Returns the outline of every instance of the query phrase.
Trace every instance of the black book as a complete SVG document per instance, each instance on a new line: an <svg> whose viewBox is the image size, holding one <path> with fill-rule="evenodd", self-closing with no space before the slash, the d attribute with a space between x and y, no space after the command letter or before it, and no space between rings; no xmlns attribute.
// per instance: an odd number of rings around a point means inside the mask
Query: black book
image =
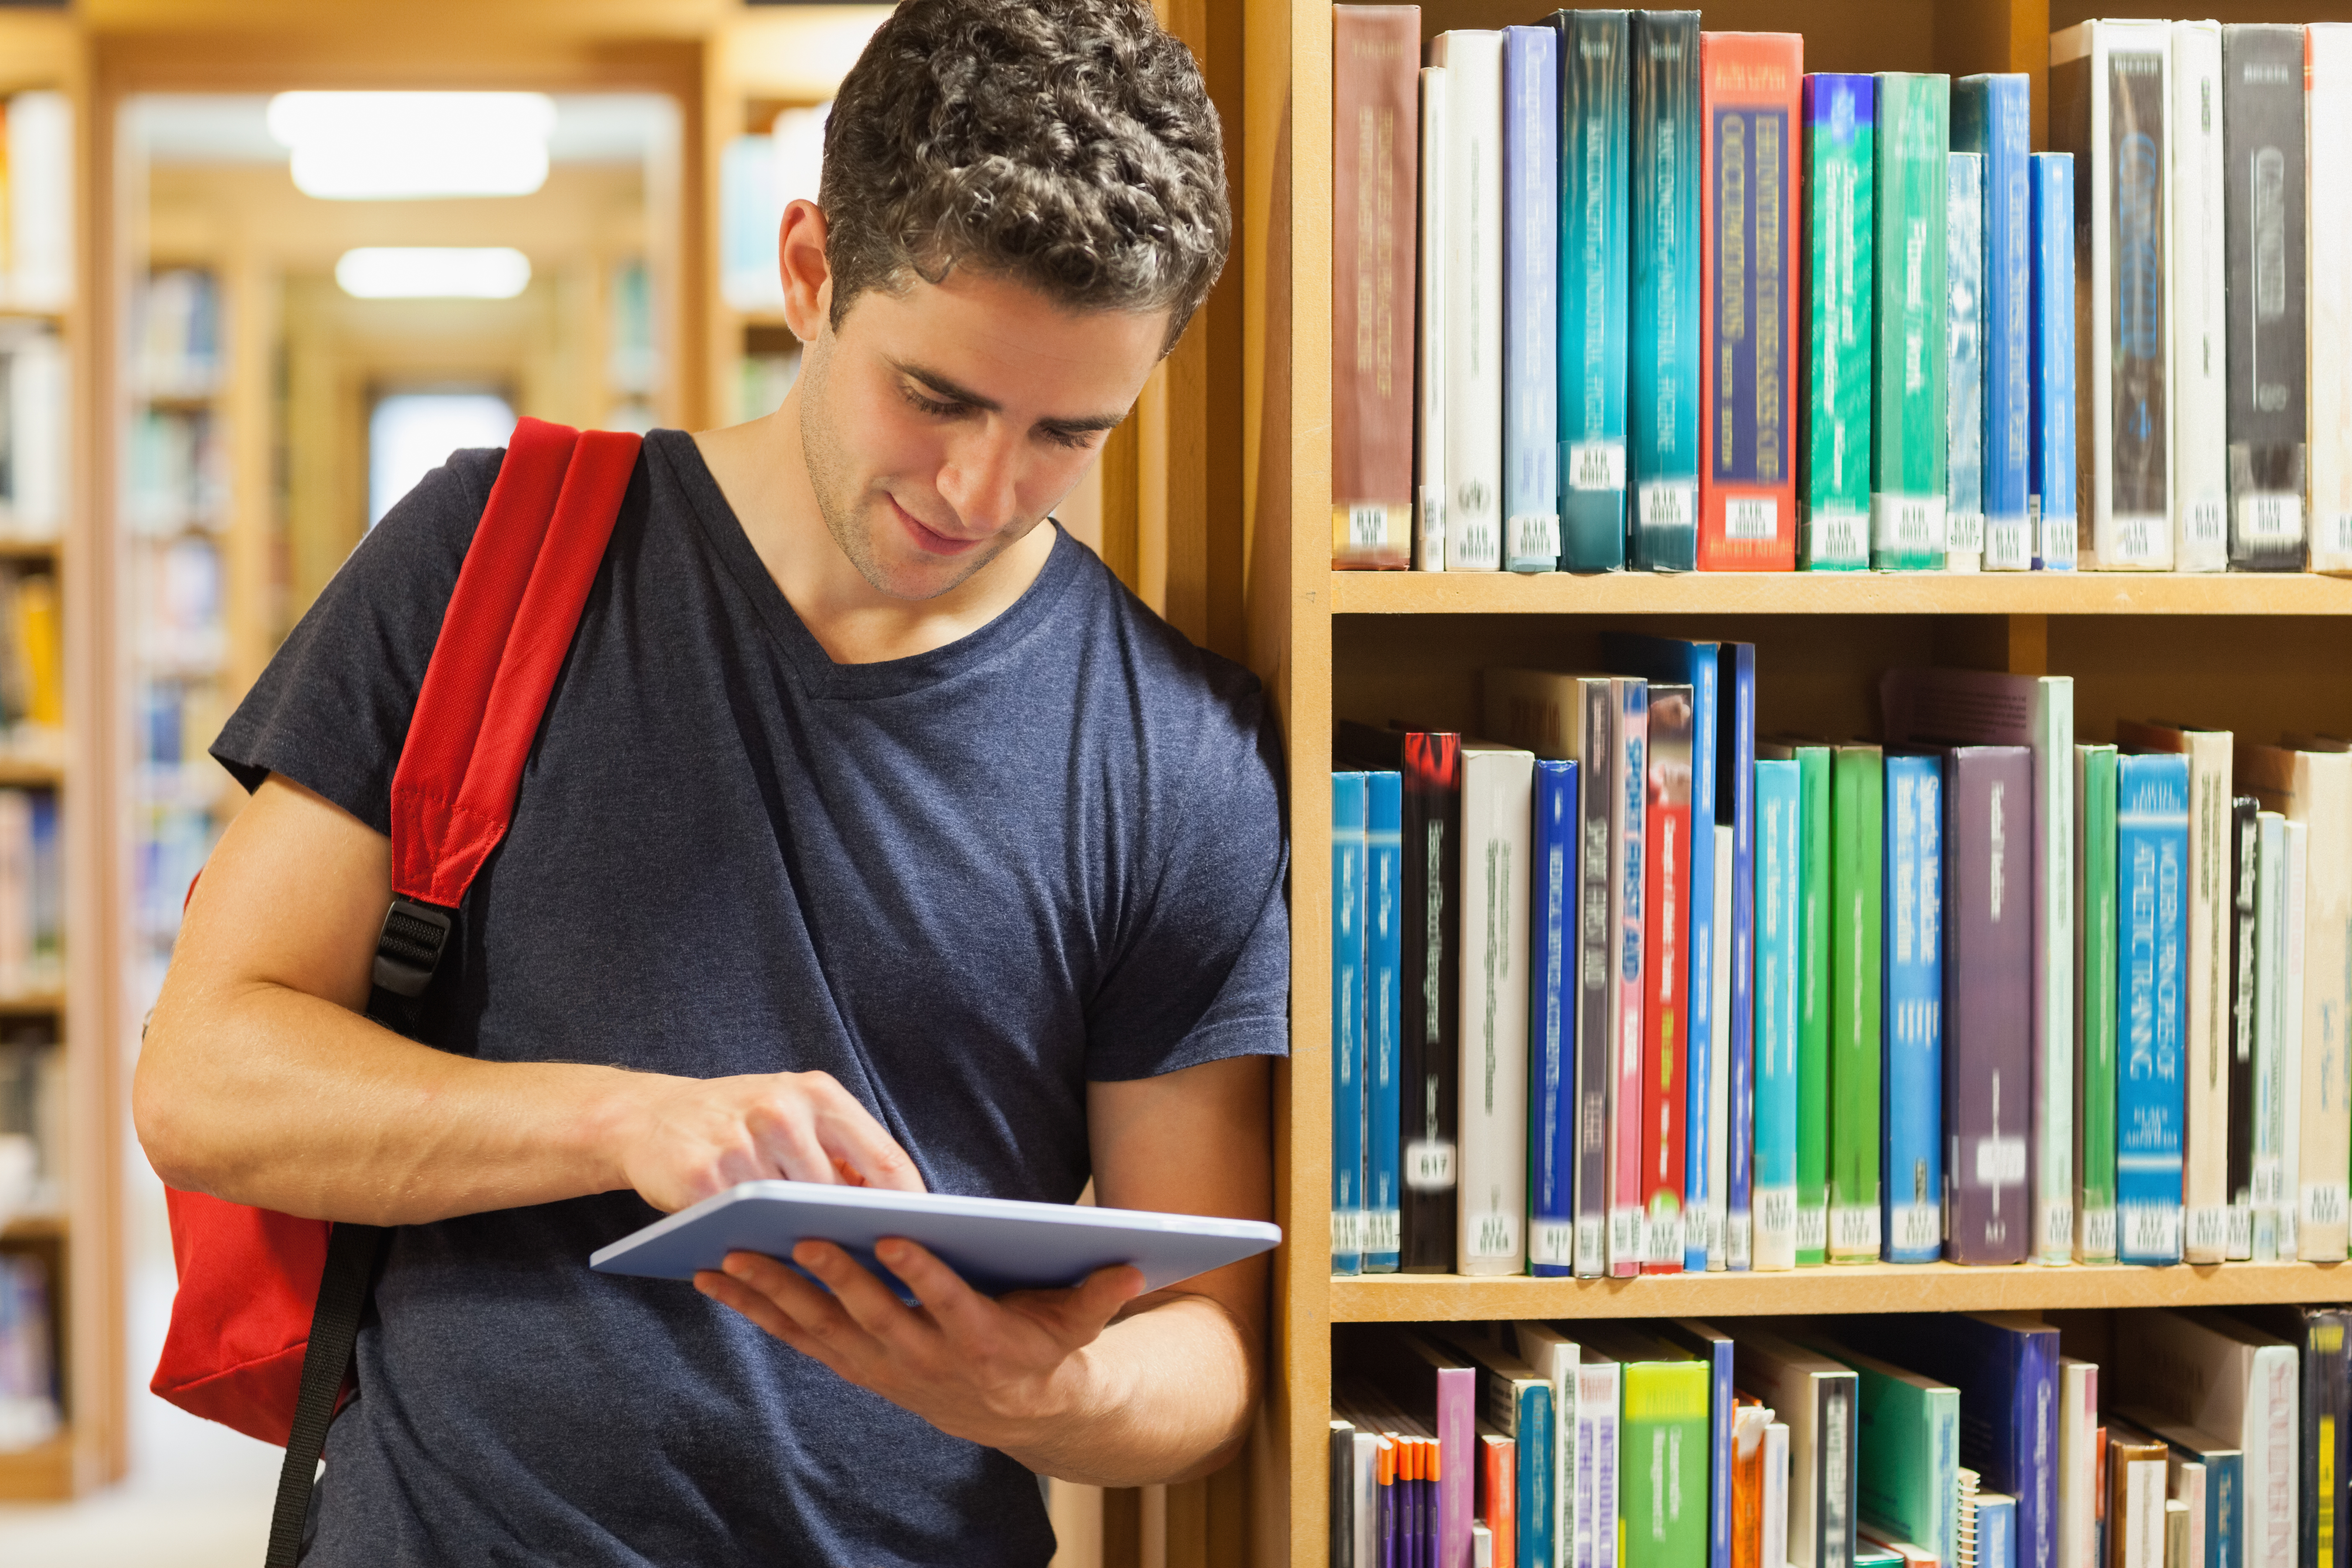
<svg viewBox="0 0 2352 1568"><path fill-rule="evenodd" d="M2227 1257L2233 1260L2250 1259L2252 1243L2252 1157L2254 1134L2257 932L2259 850L2258 802L2253 796L2237 796L2231 804L2229 906L2219 913L2228 922L2228 1029Z"/></svg>
<svg viewBox="0 0 2352 1568"><path fill-rule="evenodd" d="M2305 149L2303 29L2294 26L2232 25L2222 27L2226 253L2225 281L2229 324L2226 335L2230 563L2233 569L2297 571L2305 563L2306 376Z"/></svg>

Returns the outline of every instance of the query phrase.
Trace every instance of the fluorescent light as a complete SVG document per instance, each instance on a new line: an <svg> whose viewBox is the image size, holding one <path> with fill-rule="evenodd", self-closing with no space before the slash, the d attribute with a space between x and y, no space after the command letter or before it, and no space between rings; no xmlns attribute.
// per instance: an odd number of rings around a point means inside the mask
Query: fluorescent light
<svg viewBox="0 0 2352 1568"><path fill-rule="evenodd" d="M267 118L271 136L291 150L291 174L299 189L314 197L357 200L530 195L541 187L548 173L548 138L556 120L553 100L538 93L296 91L278 94L270 101Z"/></svg>
<svg viewBox="0 0 2352 1568"><path fill-rule="evenodd" d="M511 247L360 247L345 252L336 264L336 279L346 293L360 299L511 299L520 294L531 279L530 259Z"/></svg>

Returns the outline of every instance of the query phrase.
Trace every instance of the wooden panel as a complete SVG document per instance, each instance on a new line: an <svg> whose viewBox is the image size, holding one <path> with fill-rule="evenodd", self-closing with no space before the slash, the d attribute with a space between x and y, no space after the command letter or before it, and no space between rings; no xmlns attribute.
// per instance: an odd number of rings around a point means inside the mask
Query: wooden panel
<svg viewBox="0 0 2352 1568"><path fill-rule="evenodd" d="M1505 574L1329 572L1333 612L1340 614L1416 614L1715 613L1801 615L1976 614L2245 616L2249 615L2352 616L2352 578L2292 574L1991 574L1958 575L1864 573Z"/></svg>
<svg viewBox="0 0 2352 1568"><path fill-rule="evenodd" d="M1969 1268L1943 1263L1914 1266L1879 1264L1764 1273L1668 1275L1623 1279L1464 1279L1447 1276L1387 1275L1333 1279L1329 1285L1334 1322L1674 1316L1707 1316L2195 1306L2255 1302L2337 1300L2352 1292L2352 1274L2342 1266L2236 1263L2204 1268L2102 1267Z"/></svg>
<svg viewBox="0 0 2352 1568"><path fill-rule="evenodd" d="M75 1493L76 1462L70 1436L61 1435L30 1449L0 1454L0 1502L49 1501L71 1498Z"/></svg>

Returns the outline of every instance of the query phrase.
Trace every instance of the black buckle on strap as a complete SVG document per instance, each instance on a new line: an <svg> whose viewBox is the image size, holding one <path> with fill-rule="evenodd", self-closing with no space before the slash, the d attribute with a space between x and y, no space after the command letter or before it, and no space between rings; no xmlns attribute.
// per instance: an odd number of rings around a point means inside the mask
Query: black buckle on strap
<svg viewBox="0 0 2352 1568"><path fill-rule="evenodd" d="M394 898L382 928L373 962L373 984L404 998L420 997L434 975L452 928L450 912L404 898Z"/></svg>

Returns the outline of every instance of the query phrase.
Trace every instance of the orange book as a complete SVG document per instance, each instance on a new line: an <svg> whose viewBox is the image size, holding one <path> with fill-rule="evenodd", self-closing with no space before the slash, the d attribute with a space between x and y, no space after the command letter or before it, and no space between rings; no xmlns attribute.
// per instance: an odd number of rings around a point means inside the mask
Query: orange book
<svg viewBox="0 0 2352 1568"><path fill-rule="evenodd" d="M1801 215L1798 166L1803 38L1795 33L1702 33L1701 37L1701 405L1697 563L1699 570L1795 570L1797 528L1795 511L1798 248Z"/></svg>
<svg viewBox="0 0 2352 1568"><path fill-rule="evenodd" d="M1735 1409L1732 1446L1732 1518L1731 1568L1763 1568L1763 1458L1765 1433L1773 1413L1751 1398L1742 1396Z"/></svg>
<svg viewBox="0 0 2352 1568"><path fill-rule="evenodd" d="M1490 1432L1478 1435L1479 1469L1476 1486L1482 1505L1478 1514L1486 1525L1493 1546L1493 1561L1500 1568L1516 1563L1516 1441L1512 1438Z"/></svg>

